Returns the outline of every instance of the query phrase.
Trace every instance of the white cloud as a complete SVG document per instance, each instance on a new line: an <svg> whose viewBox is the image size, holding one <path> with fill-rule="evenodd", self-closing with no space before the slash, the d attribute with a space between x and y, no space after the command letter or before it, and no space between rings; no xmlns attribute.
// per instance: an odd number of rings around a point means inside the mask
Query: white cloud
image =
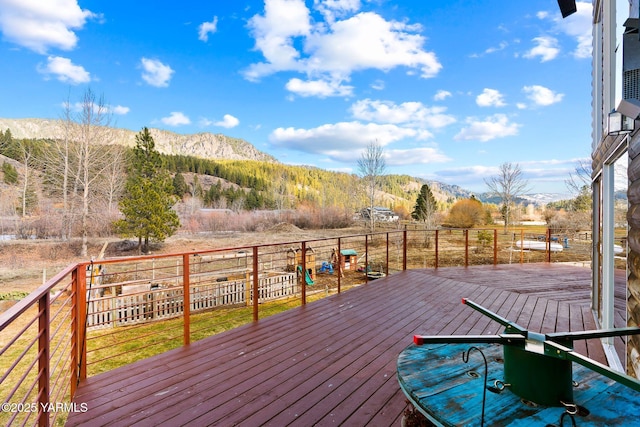
<svg viewBox="0 0 640 427"><path fill-rule="evenodd" d="M198 39L207 43L209 34L214 34L217 30L217 25L218 19L215 15L211 22L203 22L198 28Z"/></svg>
<svg viewBox="0 0 640 427"><path fill-rule="evenodd" d="M476 101L477 105L483 107L487 107L491 106L496 107L501 107L507 105L504 101L504 97L498 90L487 88L485 88L481 94L477 96Z"/></svg>
<svg viewBox="0 0 640 427"><path fill-rule="evenodd" d="M383 80L377 79L377 80L373 82L370 86L372 89L377 90L383 90L385 87L385 83Z"/></svg>
<svg viewBox="0 0 640 427"><path fill-rule="evenodd" d="M326 33L314 32L307 38L305 48L312 54L306 64L308 70L313 71L349 74L354 71L371 68L385 70L401 66L420 70L422 78L434 77L442 67L433 52L427 52L422 49L425 40L423 36L415 34L421 27L395 21L387 21L375 13L364 12L342 21L336 21Z"/></svg>
<svg viewBox="0 0 640 427"><path fill-rule="evenodd" d="M469 185L473 185L477 187L477 183L483 183L484 178L489 178L496 175L499 171L499 167L475 166L469 166L465 167L458 167L435 171L437 179L450 183L464 186Z"/></svg>
<svg viewBox="0 0 640 427"><path fill-rule="evenodd" d="M520 125L515 123L510 123L508 117L503 114L496 114L483 120L479 120L472 118L467 119L467 126L462 129L459 133L454 136L454 140L477 140L483 142L498 138L517 135Z"/></svg>
<svg viewBox="0 0 640 427"><path fill-rule="evenodd" d="M355 121L353 122L341 122L333 124L328 124L309 129L283 128L277 128L270 134L269 139L274 145L305 152L339 157L350 156L354 150L364 149L371 141L376 141L383 146L405 138L425 139L429 134L419 130L397 126L392 124L381 124L369 123L365 124Z"/></svg>
<svg viewBox="0 0 640 427"><path fill-rule="evenodd" d="M524 57L527 58L533 59L537 57L540 57L541 62L546 62L555 59L561 50L557 47L558 43L557 39L553 37L549 36L541 36L533 39L533 42L537 44L530 50L524 54Z"/></svg>
<svg viewBox="0 0 640 427"><path fill-rule="evenodd" d="M229 114L225 114L222 121L215 122L214 125L226 128L232 128L238 125L239 124L239 120L235 117Z"/></svg>
<svg viewBox="0 0 640 427"><path fill-rule="evenodd" d="M161 121L163 123L170 126L176 126L187 125L191 123L190 119L185 115L181 112L170 112L170 116L162 118Z"/></svg>
<svg viewBox="0 0 640 427"><path fill-rule="evenodd" d="M310 129L280 128L271 133L270 140L272 144L308 153L315 156L320 155L324 156L330 161L352 163L357 161L370 142L375 140L383 146L407 138L424 139L423 131L408 128L404 128L389 124L380 125L371 123L365 124L358 122L343 122L334 124L329 124ZM385 160L389 166L395 166L415 164L439 163L451 160L435 147L419 147L406 149L384 149Z"/></svg>
<svg viewBox="0 0 640 427"><path fill-rule="evenodd" d="M352 114L356 119L376 122L381 123L400 124L422 128L440 128L451 124L456 121L454 117L445 113L447 107L428 107L419 102L405 102L400 104L396 104L390 101L385 101L366 99L354 103L350 109Z"/></svg>
<svg viewBox="0 0 640 427"><path fill-rule="evenodd" d="M78 38L74 31L82 28L88 19L97 16L90 11L81 9L76 0L59 0L53 1L31 0L9 1L0 1L0 27L5 39L44 55L51 47L66 50L71 50L76 46Z"/></svg>
<svg viewBox="0 0 640 427"><path fill-rule="evenodd" d="M444 90L441 90L437 91L433 98L436 101L441 101L447 98L452 96L452 93L448 91Z"/></svg>
<svg viewBox="0 0 640 427"><path fill-rule="evenodd" d="M350 12L355 12L359 10L361 5L360 0L314 0L314 8L322 14L327 22L334 22L337 17L342 17L346 15Z"/></svg>
<svg viewBox="0 0 640 427"><path fill-rule="evenodd" d="M565 34L574 39L577 44L572 53L574 57L581 59L591 58L592 42L592 10L593 6L591 1L576 1L577 12L563 19L559 11L553 14L538 12L537 17L542 20L548 20L554 23L554 32Z"/></svg>
<svg viewBox="0 0 640 427"><path fill-rule="evenodd" d="M557 15L555 20L559 31L563 32L576 40L577 45L572 54L577 58L591 58L592 44L592 2L576 2L577 12L564 19Z"/></svg>
<svg viewBox="0 0 640 427"><path fill-rule="evenodd" d="M113 113L119 115L125 115L129 113L130 109L131 108L127 107L118 105L114 107L113 106L112 111Z"/></svg>
<svg viewBox="0 0 640 427"><path fill-rule="evenodd" d="M119 105L115 106L101 104L100 102L96 102L93 106L93 110L94 114L98 114L103 115L108 114L125 115L130 112L130 109L131 108ZM78 113L83 111L85 106L82 102L69 103L65 101L60 104L62 109L67 110Z"/></svg>
<svg viewBox="0 0 640 427"><path fill-rule="evenodd" d="M442 67L434 53L423 50L425 39L420 33L421 26L395 21L387 21L377 14L365 11L343 19L338 19L359 10L360 2L353 0L315 1L314 6L324 14L325 21L312 24L309 11L303 0L265 0L264 15L254 15L248 23L255 41L255 47L265 58L264 62L251 64L244 72L245 79L256 81L265 76L282 71L292 71L306 74L309 83L348 81L352 72L365 69L389 70L400 66L419 71L422 78L434 77ZM299 78L290 87L308 95L326 96L327 91L303 86Z"/></svg>
<svg viewBox="0 0 640 427"><path fill-rule="evenodd" d="M521 168L524 177L529 183L534 185L538 184L564 182L569 174L575 171L576 163L581 160L586 161L591 159L574 159L558 160L515 161ZM479 188L477 183L483 183L485 179L491 178L499 174L499 165L489 166L474 165L472 166L452 168L435 171L434 178L450 183L467 187L475 187L479 191L486 191L484 183ZM574 197L568 194L566 198ZM555 188L554 192L559 191Z"/></svg>
<svg viewBox="0 0 640 427"><path fill-rule="evenodd" d="M54 74L58 80L66 83L75 84L87 83L92 80L89 72L88 72L81 66L73 64L70 59L56 56L48 56L46 66L39 66L38 71L43 74Z"/></svg>
<svg viewBox="0 0 640 427"><path fill-rule="evenodd" d="M434 147L419 147L421 148L399 149L390 149L384 150L385 158L385 162L390 166L403 166L417 164L421 164L442 163L451 161L451 159Z"/></svg>
<svg viewBox="0 0 640 427"><path fill-rule="evenodd" d="M309 11L302 0L265 0L265 8L264 15L255 15L249 21L248 25L255 40L255 49L261 52L266 59L265 63L252 64L245 73L246 78L253 81L257 80L266 75L283 70L301 70L302 68L297 62L300 54L293 45L293 38L308 35L311 29Z"/></svg>
<svg viewBox="0 0 640 427"><path fill-rule="evenodd" d="M354 88L351 86L342 85L342 81L338 80L313 80L303 81L297 78L291 78L286 85L286 89L293 93L303 97L308 97L313 96L323 98L333 96L351 96Z"/></svg>
<svg viewBox="0 0 640 427"><path fill-rule="evenodd" d="M564 94L554 92L550 89L539 85L533 85L531 86L524 86L523 91L527 94L527 98L534 102L537 106L547 106L556 103L560 102L563 98Z"/></svg>
<svg viewBox="0 0 640 427"><path fill-rule="evenodd" d="M150 59L142 57L141 62L141 66L143 69L142 77L145 82L152 86L159 87L167 87L174 71L170 66L164 64L158 60Z"/></svg>
<svg viewBox="0 0 640 427"><path fill-rule="evenodd" d="M487 48L485 51L480 54L471 54L470 56L474 58L477 58L500 51L504 50L505 49L509 46L509 43L505 41L501 41L497 46Z"/></svg>

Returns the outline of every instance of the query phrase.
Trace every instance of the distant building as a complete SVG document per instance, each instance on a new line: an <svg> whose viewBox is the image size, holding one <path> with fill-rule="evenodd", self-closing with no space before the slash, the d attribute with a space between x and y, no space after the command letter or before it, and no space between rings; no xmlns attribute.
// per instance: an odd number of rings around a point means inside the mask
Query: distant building
<svg viewBox="0 0 640 427"><path fill-rule="evenodd" d="M391 209L383 207L373 207L373 216L376 221L389 222L394 222L399 220L399 216L394 213ZM371 219L371 208L363 208L360 213L362 218L366 220Z"/></svg>

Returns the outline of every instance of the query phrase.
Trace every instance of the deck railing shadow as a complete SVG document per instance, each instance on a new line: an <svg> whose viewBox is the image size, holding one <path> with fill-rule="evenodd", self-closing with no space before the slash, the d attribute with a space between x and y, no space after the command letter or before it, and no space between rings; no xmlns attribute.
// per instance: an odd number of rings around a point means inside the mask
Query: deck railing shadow
<svg viewBox="0 0 640 427"><path fill-rule="evenodd" d="M89 376L179 347L220 332L354 287L366 285L368 281L408 269L511 263L569 261L589 261L591 252L590 241L575 239L565 245L565 251L549 251L550 243L561 238L548 232L542 237L545 250L528 250L515 242L533 239L520 230L408 230L404 229L340 237L170 254L164 254L88 261L69 266L0 316L0 364L2 371L0 397L5 404L0 415L1 424L12 425L28 424L51 425L62 424L68 412L87 410L70 404L78 383Z"/></svg>

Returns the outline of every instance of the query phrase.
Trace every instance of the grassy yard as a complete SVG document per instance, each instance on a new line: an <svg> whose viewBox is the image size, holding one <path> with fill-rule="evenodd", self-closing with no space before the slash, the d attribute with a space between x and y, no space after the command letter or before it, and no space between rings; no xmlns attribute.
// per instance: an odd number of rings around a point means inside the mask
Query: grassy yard
<svg viewBox="0 0 640 427"><path fill-rule="evenodd" d="M89 332L87 342L87 375L91 376L117 368L179 347L183 345L183 317L173 319L158 321L132 326L111 328ZM246 307L222 308L191 315L190 321L191 341L196 341L237 327L252 322L253 308ZM290 309L300 305L300 298L290 298L261 304L258 311L261 319ZM326 296L325 292L318 292L307 296L308 303Z"/></svg>

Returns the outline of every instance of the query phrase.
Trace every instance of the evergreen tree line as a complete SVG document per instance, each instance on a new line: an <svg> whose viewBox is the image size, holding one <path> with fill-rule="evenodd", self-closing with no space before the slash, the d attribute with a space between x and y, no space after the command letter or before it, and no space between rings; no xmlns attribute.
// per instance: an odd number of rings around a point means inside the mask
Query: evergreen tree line
<svg viewBox="0 0 640 427"><path fill-rule="evenodd" d="M245 160L214 160L184 155L170 155L160 154L165 168L173 177L174 194L180 198L190 196L199 198L205 207L232 206L245 210L266 209L295 209L301 205L308 204L325 207L340 207L350 211L356 211L362 208L364 202L358 176L352 174L328 171L308 166L295 166L272 162ZM4 132L0 131L0 153L19 162L24 162L23 150L27 145L31 156L30 166L42 175L43 191L50 196L59 195L62 183L58 182L58 171L46 161L59 145L59 141L52 139L27 140L13 138L9 128ZM397 201L392 205L380 203L390 208L410 208L418 192L407 189L415 179L405 175L386 175L381 178L381 191L394 196ZM206 187L194 180L187 185L186 174L206 175L224 180L225 184L219 182ZM126 159L133 157L133 149L120 146ZM98 146L98 150L108 151L112 146ZM73 190L74 182L68 181L67 186ZM10 183L12 174L8 172Z"/></svg>
<svg viewBox="0 0 640 427"><path fill-rule="evenodd" d="M147 128L136 136L136 146L132 148L108 145L94 147L93 157L105 157L104 163L95 163L99 170L91 180L100 178L103 199L109 194L106 212L127 215L127 210L135 208L122 203L124 192L129 200L138 200L150 191L171 196L164 198L162 206L169 202L173 205L181 199L194 198L201 200L204 207L223 207L248 210L265 209L295 209L306 203L323 207L340 207L353 213L365 205L364 192L358 177L352 174L331 172L312 167L283 165L275 162L240 160L214 160L182 155L164 155L156 152ZM475 198L437 202L429 185L423 184L419 192L415 191L415 179L406 175L383 175L380 181L381 190L405 201L389 207L399 212L404 209L414 220L422 222L429 228L441 226L468 228L492 223L492 212L496 211L494 205L484 205ZM0 134L0 153L23 164L23 176L27 176L30 168L41 174L42 192L49 196L75 195L83 191L86 181L79 180L80 168L73 169L69 175L77 177L62 183L59 167L62 159L75 163L73 156L66 157L61 154L62 145L58 139L33 140L14 139L8 129ZM38 204L33 178L28 182L25 177L17 212L24 216ZM558 203L552 207L580 211L588 209L590 194L585 190L576 198L565 205ZM20 186L19 171L11 163L3 162L2 169L5 184ZM149 183L143 180L149 174L138 169L151 166L163 178L162 182ZM118 222L117 227L121 234L129 234L137 227L129 223ZM149 239L162 238L162 232L154 232L141 238L140 245L147 248ZM144 160L143 148L154 153L151 160ZM215 177L214 183L202 184L206 176ZM119 152L120 165L111 157ZM159 204L150 210L162 211Z"/></svg>

